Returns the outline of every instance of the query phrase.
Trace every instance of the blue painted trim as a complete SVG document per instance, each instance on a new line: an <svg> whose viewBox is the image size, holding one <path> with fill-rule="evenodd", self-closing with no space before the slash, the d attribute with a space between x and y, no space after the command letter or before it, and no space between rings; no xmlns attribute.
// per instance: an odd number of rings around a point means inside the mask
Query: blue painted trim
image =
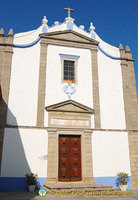
<svg viewBox="0 0 138 200"><path fill-rule="evenodd" d="M115 177L94 177L96 183L98 184L102 184L109 185L113 186L113 188L118 188L116 186L116 182L117 176L113 176ZM131 180L131 176L129 176L128 189L131 190L132 188Z"/></svg>
<svg viewBox="0 0 138 200"><path fill-rule="evenodd" d="M61 65L62 65L62 61L67 59L75 61L75 68L77 68L78 64L78 59L81 57L77 55L75 55L63 54L59 54L61 61ZM75 84L77 85L77 78ZM69 100L71 96L68 96ZM61 82L64 83L63 79ZM65 68L64 67L64 66L61 67ZM77 77L77 74L76 75ZM65 92L65 91L64 90L64 92ZM75 90L75 92L76 92L76 91Z"/></svg>
<svg viewBox="0 0 138 200"><path fill-rule="evenodd" d="M26 182L26 178L24 177L0 177L0 191L28 191L28 187ZM38 181L37 187L42 186L46 183L45 182L46 178L44 177L40 177L39 176Z"/></svg>
<svg viewBox="0 0 138 200"><path fill-rule="evenodd" d="M104 54L108 57L112 59L119 60L120 60L120 57L116 57L112 56L104 51L101 47L102 46L98 45L98 49Z"/></svg>
<svg viewBox="0 0 138 200"><path fill-rule="evenodd" d="M71 99L71 96L76 92L76 88L74 86L73 87L71 83L67 83L69 84L65 85L63 89L66 94L68 95L68 99Z"/></svg>
<svg viewBox="0 0 138 200"><path fill-rule="evenodd" d="M67 22L67 29L69 30L73 30L73 22L69 22L71 21Z"/></svg>
<svg viewBox="0 0 138 200"><path fill-rule="evenodd" d="M45 33L47 32L47 28L45 27L46 26L42 27L42 32Z"/></svg>
<svg viewBox="0 0 138 200"><path fill-rule="evenodd" d="M91 38L95 40L95 38L96 38L94 33L92 33L91 36Z"/></svg>
<svg viewBox="0 0 138 200"><path fill-rule="evenodd" d="M28 186L27 186L25 177L0 177L0 191L26 191L28 190Z"/></svg>
<svg viewBox="0 0 138 200"><path fill-rule="evenodd" d="M38 180L38 186L42 186L40 187L44 186L46 179L45 177L39 177Z"/></svg>
<svg viewBox="0 0 138 200"><path fill-rule="evenodd" d="M26 178L24 177L0 177L0 191L28 191L28 187L26 183ZM116 176L114 177L94 177L96 183L98 184L102 184L109 185L113 186L113 188L117 188L116 185L116 181L117 177ZM36 186L40 187L38 186L43 186L45 184L46 178L44 177L39 177L38 180L38 185ZM132 176L129 176L128 189L131 190L132 190L131 177Z"/></svg>
<svg viewBox="0 0 138 200"><path fill-rule="evenodd" d="M80 57L80 56L75 55L63 54L59 54L59 55L61 58L70 59L78 60Z"/></svg>
<svg viewBox="0 0 138 200"><path fill-rule="evenodd" d="M14 44L13 46L16 48L26 48L31 47L38 43L40 40L40 35L36 40L31 43L23 45Z"/></svg>

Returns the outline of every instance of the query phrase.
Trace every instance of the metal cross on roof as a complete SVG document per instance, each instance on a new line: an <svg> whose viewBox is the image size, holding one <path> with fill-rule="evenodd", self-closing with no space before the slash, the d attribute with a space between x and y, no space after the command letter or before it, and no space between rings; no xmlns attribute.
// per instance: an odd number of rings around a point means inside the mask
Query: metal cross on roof
<svg viewBox="0 0 138 200"><path fill-rule="evenodd" d="M68 10L68 17L70 17L70 11L74 11L74 9L70 8L64 8L64 10Z"/></svg>

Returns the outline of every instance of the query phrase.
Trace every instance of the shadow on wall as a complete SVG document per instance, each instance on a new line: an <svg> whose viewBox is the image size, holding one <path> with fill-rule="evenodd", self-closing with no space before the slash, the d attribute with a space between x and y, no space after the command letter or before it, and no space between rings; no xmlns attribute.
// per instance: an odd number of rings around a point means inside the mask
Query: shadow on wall
<svg viewBox="0 0 138 200"><path fill-rule="evenodd" d="M21 135L17 126L17 123L15 116L12 113L7 106L3 99L1 99L0 102L0 153L0 164L1 168L0 173L0 191L15 191L28 190L28 187L26 183L26 179L25 177L26 173L31 173L31 170L28 163L24 149L24 147L22 141ZM12 119L13 124L15 124L16 126L14 127L6 124L6 119L7 111L10 112L10 115ZM30 152L31 150L31 144L30 146Z"/></svg>

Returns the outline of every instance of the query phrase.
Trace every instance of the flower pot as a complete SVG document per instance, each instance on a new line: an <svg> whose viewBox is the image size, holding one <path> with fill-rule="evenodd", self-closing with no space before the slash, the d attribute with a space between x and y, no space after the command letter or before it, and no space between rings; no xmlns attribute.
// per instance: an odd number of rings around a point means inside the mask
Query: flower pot
<svg viewBox="0 0 138 200"><path fill-rule="evenodd" d="M122 191L126 191L127 189L127 185L119 185L121 190Z"/></svg>
<svg viewBox="0 0 138 200"><path fill-rule="evenodd" d="M29 190L30 192L34 192L36 185L29 185Z"/></svg>

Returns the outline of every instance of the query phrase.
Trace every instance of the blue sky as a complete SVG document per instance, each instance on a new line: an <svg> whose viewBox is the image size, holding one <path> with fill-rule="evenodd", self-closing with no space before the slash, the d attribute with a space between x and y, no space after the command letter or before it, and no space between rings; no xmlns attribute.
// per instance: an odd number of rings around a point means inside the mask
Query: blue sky
<svg viewBox="0 0 138 200"><path fill-rule="evenodd" d="M70 7L76 10L70 14L75 20L76 25L84 25L87 32L90 25L90 21L94 23L96 33L106 42L117 47L118 47L121 42L124 46L129 45L131 51L134 59L136 59L134 64L135 68L136 79L137 85L137 94L138 92L138 0L38 0L8 0L6 1L1 1L0 6L0 28L3 27L5 31L5 34L7 34L10 28L13 28L14 33L24 32L38 28L41 24L41 21L44 15L47 17L49 26L52 26L55 21L63 22L67 15L67 11L63 11L65 7Z"/></svg>

